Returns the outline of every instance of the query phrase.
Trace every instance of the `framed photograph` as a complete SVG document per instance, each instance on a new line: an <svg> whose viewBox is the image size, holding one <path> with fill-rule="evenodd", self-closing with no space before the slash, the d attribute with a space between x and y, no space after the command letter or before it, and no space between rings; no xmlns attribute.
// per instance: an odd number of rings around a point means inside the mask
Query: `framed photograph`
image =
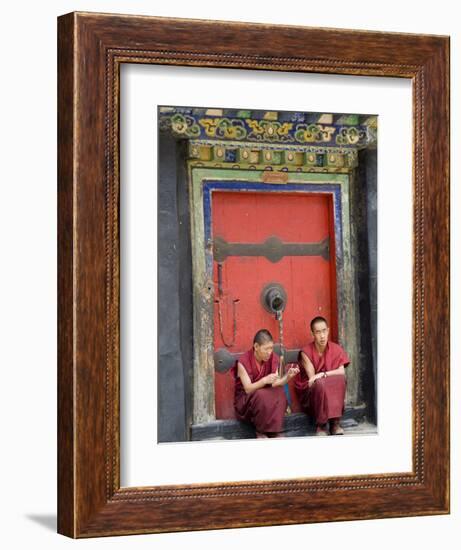
<svg viewBox="0 0 461 550"><path fill-rule="evenodd" d="M159 350L158 371L158 442L252 438L295 437L314 432L376 433L375 362L373 354L377 329L377 161L378 116L367 114L324 113L218 108L160 106L158 112L158 212L162 213L157 249L159 266L158 291L159 345L170 348L175 326L183 330L175 339L184 351L177 357L182 366L175 367ZM314 318L328 333L315 341L328 352L317 356L317 346L305 351L314 365L318 361L317 375L310 388L300 355L312 336L310 324ZM257 386L278 370L281 384L270 388L244 388L237 369L243 369ZM180 260L182 285L176 288L170 250L175 245ZM173 315L171 296L178 295L179 306ZM174 383L185 387L181 396L171 388ZM350 364L355 365L346 378L344 370ZM266 350L269 363L259 364ZM326 358L328 365L320 366L320 357ZM183 228L183 239L174 239ZM338 340L348 351L339 351ZM340 355L333 361L333 347ZM190 320L204 318L194 326ZM174 172L177 184L170 184ZM327 385L328 399L322 398ZM254 345L258 350L254 363Z"/></svg>
<svg viewBox="0 0 461 550"><path fill-rule="evenodd" d="M58 271L58 532L74 538L449 513L449 37L72 12L58 19Z"/></svg>

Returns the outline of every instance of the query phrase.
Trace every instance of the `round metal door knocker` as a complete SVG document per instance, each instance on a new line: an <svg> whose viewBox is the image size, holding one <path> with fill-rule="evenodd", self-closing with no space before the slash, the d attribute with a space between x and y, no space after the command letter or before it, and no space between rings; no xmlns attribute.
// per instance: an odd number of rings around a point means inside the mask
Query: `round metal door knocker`
<svg viewBox="0 0 461 550"><path fill-rule="evenodd" d="M261 302L265 310L272 314L279 314L285 310L287 302L287 294L285 290L281 284L277 283L270 283L264 287L261 293Z"/></svg>

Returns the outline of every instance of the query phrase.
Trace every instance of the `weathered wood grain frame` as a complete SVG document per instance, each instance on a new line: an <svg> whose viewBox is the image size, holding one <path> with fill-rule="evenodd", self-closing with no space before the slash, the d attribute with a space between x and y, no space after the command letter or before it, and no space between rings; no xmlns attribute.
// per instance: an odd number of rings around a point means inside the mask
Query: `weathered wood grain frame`
<svg viewBox="0 0 461 550"><path fill-rule="evenodd" d="M74 13L59 17L58 168L58 532L73 537L82 537L419 515L442 514L449 510L449 37L129 16ZM411 472L343 477L173 486L120 487L119 400L119 64L138 63L359 75L412 78L414 115L413 189L413 467Z"/></svg>

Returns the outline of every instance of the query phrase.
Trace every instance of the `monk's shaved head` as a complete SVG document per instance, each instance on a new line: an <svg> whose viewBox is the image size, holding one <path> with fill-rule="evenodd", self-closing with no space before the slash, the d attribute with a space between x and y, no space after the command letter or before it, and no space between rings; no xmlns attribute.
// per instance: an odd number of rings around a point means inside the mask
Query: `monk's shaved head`
<svg viewBox="0 0 461 550"><path fill-rule="evenodd" d="M272 336L270 332L266 329L261 329L256 333L254 337L253 344L257 344L262 345L274 341Z"/></svg>
<svg viewBox="0 0 461 550"><path fill-rule="evenodd" d="M310 323L310 328L313 333L314 331L314 327L317 323L324 322L328 328L328 323L326 319L324 317L318 316L314 318L313 318Z"/></svg>

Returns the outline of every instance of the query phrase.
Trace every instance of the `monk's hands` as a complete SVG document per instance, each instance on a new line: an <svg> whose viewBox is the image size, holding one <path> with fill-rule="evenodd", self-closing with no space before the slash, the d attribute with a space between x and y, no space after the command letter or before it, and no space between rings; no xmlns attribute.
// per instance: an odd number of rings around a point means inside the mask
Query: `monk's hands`
<svg viewBox="0 0 461 550"><path fill-rule="evenodd" d="M318 373L311 377L308 381L308 387L311 388L316 381L318 379L323 377L323 373Z"/></svg>
<svg viewBox="0 0 461 550"><path fill-rule="evenodd" d="M299 373L299 368L297 365L292 367L285 373L283 377L281 377L275 373L269 375L264 378L267 379L273 377L271 382L266 382L271 384L273 387L278 386L282 386L285 384Z"/></svg>
<svg viewBox="0 0 461 550"><path fill-rule="evenodd" d="M265 376L264 379L265 384L269 384L271 385L279 378L277 374L276 373L272 373Z"/></svg>
<svg viewBox="0 0 461 550"><path fill-rule="evenodd" d="M286 375L287 377L287 381L291 380L293 378L298 374L299 374L300 370L298 366L293 366L295 367L290 367Z"/></svg>

